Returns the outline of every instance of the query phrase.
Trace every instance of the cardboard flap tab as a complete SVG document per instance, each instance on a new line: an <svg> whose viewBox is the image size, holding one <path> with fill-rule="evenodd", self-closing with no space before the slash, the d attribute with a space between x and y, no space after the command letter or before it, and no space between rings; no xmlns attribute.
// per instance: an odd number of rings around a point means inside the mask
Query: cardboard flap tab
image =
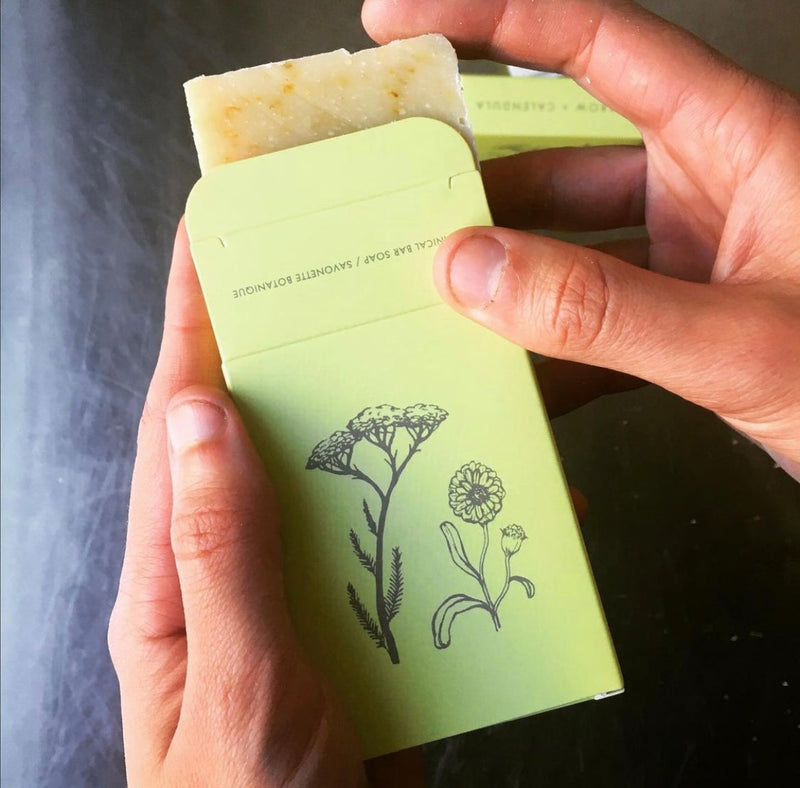
<svg viewBox="0 0 800 788"><path fill-rule="evenodd" d="M187 207L187 223L195 261L224 362L258 352L438 304L440 300L432 282L431 265L436 249L448 234L465 225L492 224L482 185L468 145L457 132L439 121L415 118L221 167L208 174L195 187Z"/></svg>
<svg viewBox="0 0 800 788"><path fill-rule="evenodd" d="M328 209L369 198L391 191L403 190L473 169L475 162L472 150L462 136L445 123L434 119L414 117L373 128L236 162L213 169L197 182L187 201L187 229L193 242L213 236L221 237L248 228Z"/></svg>

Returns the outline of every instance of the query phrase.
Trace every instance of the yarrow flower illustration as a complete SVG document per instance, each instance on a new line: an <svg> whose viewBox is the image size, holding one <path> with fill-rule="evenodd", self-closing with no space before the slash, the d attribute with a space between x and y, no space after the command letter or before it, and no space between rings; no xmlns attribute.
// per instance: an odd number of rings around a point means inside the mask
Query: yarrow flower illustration
<svg viewBox="0 0 800 788"><path fill-rule="evenodd" d="M367 407L348 422L348 429L358 438L365 438L369 441L379 446L388 446L392 441L397 427L404 424L404 410L398 407L384 404L379 406Z"/></svg>
<svg viewBox="0 0 800 788"><path fill-rule="evenodd" d="M333 473L344 473L349 472L353 449L357 438L351 431L343 430L334 433L317 444L311 453L306 465L307 470L319 469Z"/></svg>
<svg viewBox="0 0 800 788"><path fill-rule="evenodd" d="M449 504L455 515L466 522L485 525L492 521L501 510L505 491L500 479L494 470L479 462L471 461L456 471L449 484Z"/></svg>
<svg viewBox="0 0 800 788"><path fill-rule="evenodd" d="M334 432L315 446L306 462L306 470L317 469L352 478L368 485L378 498L379 509L373 514L375 504L363 498L362 507L367 533L351 528L348 535L352 549L361 567L371 576L374 587L374 611L361 597L355 583L347 583L348 603L361 627L377 647L386 651L392 663L397 664L400 658L391 623L400 612L404 593L403 556L399 547L391 547L391 558L386 545L386 532L391 499L406 468L421 446L448 416L447 412L435 405L419 404L403 408L387 404L365 407L347 423L347 429ZM375 461L379 456L388 466L389 474L374 479ZM362 537L366 540L374 539L374 553L369 541L362 541ZM354 461L354 448L360 444Z"/></svg>
<svg viewBox="0 0 800 788"><path fill-rule="evenodd" d="M415 440L421 441L427 439L440 425L448 417L448 412L440 407L435 405L419 403L415 405L406 407L403 412L403 424Z"/></svg>
<svg viewBox="0 0 800 788"><path fill-rule="evenodd" d="M501 528L501 548L506 556L511 556L515 554L520 550L522 542L528 538L523 528L517 524L512 524Z"/></svg>

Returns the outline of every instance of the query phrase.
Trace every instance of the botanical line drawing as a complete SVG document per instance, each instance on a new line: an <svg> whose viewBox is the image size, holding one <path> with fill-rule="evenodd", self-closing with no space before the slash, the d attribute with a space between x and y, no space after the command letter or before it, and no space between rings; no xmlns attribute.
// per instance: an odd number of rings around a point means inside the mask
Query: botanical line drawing
<svg viewBox="0 0 800 788"><path fill-rule="evenodd" d="M504 557L504 583L496 598L492 598L485 575L485 563L490 544L490 525L501 511L506 492L500 478L491 467L476 461L471 461L459 468L450 479L448 494L449 505L454 515L465 523L477 525L482 530L483 542L477 568L469 559L458 527L450 521L444 521L440 525L451 558L455 566L476 581L480 588L480 597L457 592L448 596L435 611L431 623L434 645L439 649L446 649L451 643L451 630L456 617L473 609L482 609L490 615L496 631L502 628L498 611L513 582L521 585L529 599L535 595L535 585L525 576L511 574L511 561L528 536L519 524L511 524L501 528L500 548Z"/></svg>
<svg viewBox="0 0 800 788"><path fill-rule="evenodd" d="M307 461L306 470L316 469L362 481L377 495L379 507L376 519L366 497L362 502L362 510L369 536L375 540L374 556L362 543L362 538L354 528L349 530L349 539L354 553L362 567L373 577L376 619L359 595L353 582L347 585L348 602L360 625L377 646L386 650L392 663L399 664L399 653L390 624L400 611L404 589L402 554L398 546L392 547L389 555L385 548L387 523L392 496L411 459L448 416L448 412L436 405L420 403L403 408L385 404L365 408L349 421L345 430L337 431L317 444ZM356 459L353 452L360 443Z"/></svg>

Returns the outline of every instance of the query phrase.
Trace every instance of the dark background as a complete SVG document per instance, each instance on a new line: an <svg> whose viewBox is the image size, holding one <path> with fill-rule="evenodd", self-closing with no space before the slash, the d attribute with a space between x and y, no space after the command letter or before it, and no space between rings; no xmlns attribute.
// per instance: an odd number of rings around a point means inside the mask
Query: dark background
<svg viewBox="0 0 800 788"><path fill-rule="evenodd" d="M2 0L2 781L4 786L118 786L124 784L117 686L106 651L105 632L120 567L137 422L160 338L165 281L174 227L198 172L180 83L194 75L369 43L360 26L357 0L230 2L203 0L62 0ZM789 786L800 773L800 486L711 415L652 387L596 402L554 423L569 478L592 502L584 533L627 683L626 695L529 718L427 746L429 784L440 786ZM647 6L690 28L744 65L794 90L800 89L800 4L795 0L649 0Z"/></svg>

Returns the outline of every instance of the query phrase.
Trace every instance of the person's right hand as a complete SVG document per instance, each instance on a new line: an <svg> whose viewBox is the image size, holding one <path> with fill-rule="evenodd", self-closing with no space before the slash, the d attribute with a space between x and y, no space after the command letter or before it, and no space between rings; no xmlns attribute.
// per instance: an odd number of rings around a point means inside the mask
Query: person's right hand
<svg viewBox="0 0 800 788"><path fill-rule="evenodd" d="M362 16L366 30L379 42L435 31L446 35L464 57L482 57L565 73L602 101L634 122L643 134L644 148L596 148L533 152L486 163L484 170L488 196L496 221L509 227L583 230L648 225L646 246L593 250L510 229L477 226L457 232L442 245L437 256L436 282L444 298L462 313L530 349L546 355L614 369L649 380L715 412L736 429L763 445L791 473L800 479L800 107L793 96L741 70L695 38L626 0L383 0L365 0Z"/></svg>

